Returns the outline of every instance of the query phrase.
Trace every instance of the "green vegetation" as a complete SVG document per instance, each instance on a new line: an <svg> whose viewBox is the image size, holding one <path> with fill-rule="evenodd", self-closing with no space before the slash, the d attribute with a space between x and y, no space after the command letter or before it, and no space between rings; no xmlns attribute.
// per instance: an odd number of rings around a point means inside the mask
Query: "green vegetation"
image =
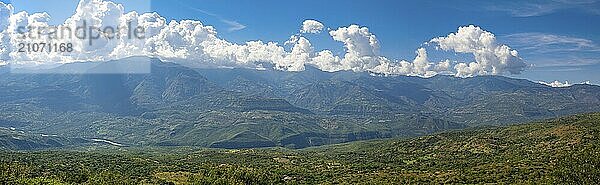
<svg viewBox="0 0 600 185"><path fill-rule="evenodd" d="M452 183L557 183L592 184L600 182L600 113L571 116L521 125L498 127L475 128L408 139L393 139L356 142L295 150L280 148L228 150L181 147L136 148L128 147L88 147L72 150L26 152L6 151L0 153L0 181L10 184L127 184L134 183L181 184L194 183L225 184L267 184L288 183L292 184L317 183L416 183L429 184Z"/></svg>

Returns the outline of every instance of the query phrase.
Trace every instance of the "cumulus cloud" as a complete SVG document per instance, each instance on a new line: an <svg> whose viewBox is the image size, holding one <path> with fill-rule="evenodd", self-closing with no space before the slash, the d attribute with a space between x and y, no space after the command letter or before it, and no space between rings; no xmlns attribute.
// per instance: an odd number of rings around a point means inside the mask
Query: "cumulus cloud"
<svg viewBox="0 0 600 185"><path fill-rule="evenodd" d="M451 51L459 53L466 53L471 54L475 57L475 62L467 63L460 63L455 66L456 76L464 77L478 75L496 75L505 73L518 74L524 70L528 65L518 56L518 52L510 48L509 46L497 43L495 35L478 27L473 25L468 26L460 27L456 33L452 33L445 37L440 37L430 40L430 43L434 43L441 49L447 51Z"/></svg>
<svg viewBox="0 0 600 185"><path fill-rule="evenodd" d="M430 62L428 58L427 52L425 48L419 48L416 52L416 58L411 62L404 60L397 62L391 62L385 58L385 60L381 62L381 64L377 66L371 71L383 74L404 75L426 77L436 76L440 72L444 72L448 71L450 67L450 63L448 60L436 63Z"/></svg>
<svg viewBox="0 0 600 185"><path fill-rule="evenodd" d="M275 42L251 41L241 44L230 42L219 37L216 29L197 20L168 20L156 13L125 12L122 5L103 0L81 0L74 14L63 23L56 26L48 25L50 15L43 13L29 14L25 12L14 13L11 5L0 4L0 38L2 45L0 52L0 60L9 61L17 66L30 66L56 64L83 61L102 61L118 59L134 56L146 56L155 57L193 67L240 67L264 69L263 64L267 63L275 69L289 71L303 71L306 65L311 65L328 72L347 70L358 72L369 72L387 75L406 75L430 77L440 73L453 74L460 76L470 76L482 74L501 74L505 72L518 73L525 67L525 63L518 56L516 51L496 42L494 35L475 26L461 27L458 31L447 36L432 39L429 43L436 43L441 49L464 53L471 53L475 56L476 62L456 64L447 60L432 62L425 48L416 49L415 58L411 61L390 59L380 54L380 41L366 26L352 25L332 29L328 32L332 39L343 44L345 51L340 57L329 50L316 51L311 42L301 33L319 33L326 27L316 20L305 20L299 33L292 36L285 44L289 49ZM72 43L74 52L16 52L12 50L19 43L34 43L36 42L59 43ZM73 35L78 36L84 35L84 39L72 36L56 38L46 35L34 38L23 36L28 33L48 32L48 30L26 30L22 33L21 27L36 29L53 26L56 30L73 30ZM131 31L142 27L144 31L143 37L138 37ZM89 30L78 30L84 26L94 28ZM59 31L58 35L64 34L69 31Z"/></svg>
<svg viewBox="0 0 600 185"><path fill-rule="evenodd" d="M319 33L324 29L324 25L320 22L315 20L305 20L302 25L300 32L303 33L313 33L311 34Z"/></svg>
<svg viewBox="0 0 600 185"><path fill-rule="evenodd" d="M336 30L333 30L329 32L333 39L340 42L344 43L344 47L346 48L346 53L343 58L341 62L342 66L341 67L342 70L365 71L374 67L379 63L379 59L378 55L379 51L379 42L374 34L370 33L367 27L360 27L357 25L352 25L348 27L342 27Z"/></svg>
<svg viewBox="0 0 600 185"><path fill-rule="evenodd" d="M336 41L342 42L346 50L345 56L335 56L331 51L327 50L321 51L315 54L314 57L308 60L307 64L315 65L320 69L326 71L332 71L349 70L359 72L365 71L387 75L407 75L429 77L436 75L440 72L448 70L450 63L446 61L435 64L429 61L426 49L420 47L416 52L416 58L411 62L403 60L399 61L393 61L384 56L380 56L380 46L377 37L366 27L361 27L357 25L351 25L347 27L341 27L335 30L329 32L330 36Z"/></svg>

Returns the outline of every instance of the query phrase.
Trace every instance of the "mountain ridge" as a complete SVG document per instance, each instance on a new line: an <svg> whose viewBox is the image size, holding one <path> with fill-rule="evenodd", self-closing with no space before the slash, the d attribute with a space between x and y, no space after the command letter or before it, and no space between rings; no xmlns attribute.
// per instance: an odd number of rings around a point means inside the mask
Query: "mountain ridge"
<svg viewBox="0 0 600 185"><path fill-rule="evenodd" d="M588 85L578 85L562 88L554 88L526 80L497 76L481 76L470 78L460 78L449 76L437 76L430 78L403 76L380 76L367 73L339 72L325 72L309 67L305 71L293 72L236 68L203 69L191 68L157 59L133 57L129 59L89 64L94 67L81 67L87 64L76 64L77 68L110 70L113 66L122 71L136 71L127 69L138 65L128 63L148 62L150 69L149 73L48 73L0 74L0 127L6 127L11 123L20 123L15 127L20 130L58 135L70 138L100 138L131 145L206 146L225 146L217 143L230 143L226 146L253 147L239 141L266 141L259 146L283 146L297 148L367 139L414 136L481 125L500 125L518 123L570 114L600 111L600 86ZM71 65L60 66L62 71L68 71Z"/></svg>

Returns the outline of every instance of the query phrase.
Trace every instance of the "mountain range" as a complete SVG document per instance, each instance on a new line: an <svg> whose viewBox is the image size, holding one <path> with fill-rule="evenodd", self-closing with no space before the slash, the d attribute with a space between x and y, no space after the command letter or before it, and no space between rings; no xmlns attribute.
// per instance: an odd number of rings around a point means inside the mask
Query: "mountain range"
<svg viewBox="0 0 600 185"><path fill-rule="evenodd" d="M516 79L500 76L480 76L469 78L460 78L442 75L426 78L403 76L393 76L345 71L337 72L324 72L310 66L305 71L293 72L236 68L216 68L208 69L192 68L153 58L134 57L116 61L68 64L55 68L27 73L9 73L7 68L0 69L0 147L12 149L35 149L96 144L100 140L124 146L195 146L221 148L248 148L281 146L291 148L298 148L378 138L419 136L442 131L489 125L508 125L571 114L600 111L600 86L590 85L577 85L561 88L555 88L522 79ZM141 61L148 61L149 73L126 73L141 65Z"/></svg>
<svg viewBox="0 0 600 185"><path fill-rule="evenodd" d="M359 141L298 149L290 149L277 147L242 149L220 149L184 146L174 147L139 147L89 146L33 151L8 151L0 149L0 182L8 184L231 184L455 184L595 184L600 180L600 113L574 115L509 126L486 126L455 131L450 131L409 138L396 138Z"/></svg>

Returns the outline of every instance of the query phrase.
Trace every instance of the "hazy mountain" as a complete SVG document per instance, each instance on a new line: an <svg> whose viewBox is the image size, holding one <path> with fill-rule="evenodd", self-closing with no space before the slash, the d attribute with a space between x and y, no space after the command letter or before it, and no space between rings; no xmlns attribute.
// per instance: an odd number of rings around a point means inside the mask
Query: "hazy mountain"
<svg viewBox="0 0 600 185"><path fill-rule="evenodd" d="M591 85L576 85L564 88L553 88L525 80L496 76L483 76L471 78L458 78L447 76L437 76L428 79L402 76L382 76L366 73L341 72L329 73L308 66L306 71L298 72L287 72L271 70L233 69L193 69L156 59L140 58L131 58L118 61L69 64L45 71L31 74L0 73L0 127L10 127L30 133L43 133L68 138L100 138L130 145L187 145L231 148L273 146L302 147L376 138L415 136L451 129L458 129L470 126L518 123L538 119L576 113L600 111L600 87ZM131 71L140 66L139 61L149 61L150 73L113 74L106 71ZM72 74L64 71L78 71Z"/></svg>

